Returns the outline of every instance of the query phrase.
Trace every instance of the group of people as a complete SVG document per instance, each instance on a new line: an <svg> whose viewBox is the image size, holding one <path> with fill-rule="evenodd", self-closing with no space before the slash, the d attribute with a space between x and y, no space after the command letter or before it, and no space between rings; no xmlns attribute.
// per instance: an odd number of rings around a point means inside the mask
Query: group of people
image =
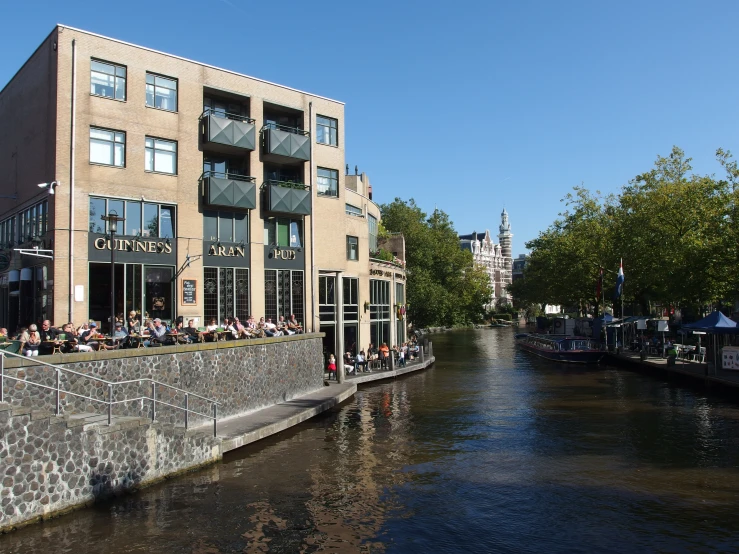
<svg viewBox="0 0 739 554"><path fill-rule="evenodd" d="M343 360L346 374L365 372L369 372L370 361L375 360L379 360L381 369L389 369L389 359L392 354L398 367L405 367L407 360L411 360L418 355L419 346L414 342L409 341L400 345L396 345L391 348L384 342L378 347L371 343L366 351L362 349L354 357L351 352L345 352ZM332 353L329 357L327 367L330 377L336 370L336 359Z"/></svg>
<svg viewBox="0 0 739 554"><path fill-rule="evenodd" d="M173 326L169 326L159 318L146 318L142 325L138 312L130 311L126 324L117 316L113 332L107 336L101 333L96 322L92 321L84 323L77 327L71 322L58 327L53 326L49 320L44 320L41 325L31 324L27 327L22 327L18 333L11 337L6 328L0 328L0 340L16 340L21 343L20 352L27 357L51 354L57 352L63 353L108 350L130 347L165 345L233 339L260 338L304 333L302 326L292 313L287 321L282 315L276 324L269 318L260 318L258 323L252 315L243 323L236 317L226 317L220 327L213 318L206 328L196 328L194 319L189 319L186 326L183 317L178 318Z"/></svg>

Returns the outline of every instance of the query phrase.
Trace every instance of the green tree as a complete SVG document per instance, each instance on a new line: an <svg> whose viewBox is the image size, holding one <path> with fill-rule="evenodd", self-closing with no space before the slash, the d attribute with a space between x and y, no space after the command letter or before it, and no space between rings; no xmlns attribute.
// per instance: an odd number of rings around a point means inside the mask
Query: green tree
<svg viewBox="0 0 739 554"><path fill-rule="evenodd" d="M381 206L383 226L389 231L402 233L405 237L407 269L407 295L410 320L420 327L461 324L479 321L484 317L484 305L489 303L492 293L487 273L474 266L471 254L460 249L458 236L447 214L437 209L429 216L418 207L413 199L405 201L397 197L393 202Z"/></svg>

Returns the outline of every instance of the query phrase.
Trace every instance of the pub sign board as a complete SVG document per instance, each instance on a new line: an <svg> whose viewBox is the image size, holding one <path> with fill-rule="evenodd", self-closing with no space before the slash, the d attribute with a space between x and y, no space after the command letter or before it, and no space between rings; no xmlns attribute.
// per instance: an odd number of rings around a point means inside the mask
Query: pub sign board
<svg viewBox="0 0 739 554"><path fill-rule="evenodd" d="M197 281L193 279L184 279L182 283L182 305L197 305L197 296L196 292L197 288Z"/></svg>

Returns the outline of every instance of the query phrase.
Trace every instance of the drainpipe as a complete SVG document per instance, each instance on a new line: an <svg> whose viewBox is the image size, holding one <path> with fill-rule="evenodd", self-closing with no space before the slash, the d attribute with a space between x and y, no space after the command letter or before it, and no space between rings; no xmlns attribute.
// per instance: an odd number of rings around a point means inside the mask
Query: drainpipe
<svg viewBox="0 0 739 554"><path fill-rule="evenodd" d="M311 303L311 332L315 332L315 320L316 316L315 305L315 272L314 251L315 247L314 236L314 211L313 168L313 135L312 131L313 127L313 103L309 101L309 128L311 131L309 144L310 148L309 175L310 199L310 240L311 244L310 267Z"/></svg>
<svg viewBox="0 0 739 554"><path fill-rule="evenodd" d="M75 177L76 113L76 86L77 62L76 39L72 39L72 72L71 95L70 160L69 196L70 194L69 207L69 295L68 322L73 322L74 284L73 272L74 268L74 215Z"/></svg>

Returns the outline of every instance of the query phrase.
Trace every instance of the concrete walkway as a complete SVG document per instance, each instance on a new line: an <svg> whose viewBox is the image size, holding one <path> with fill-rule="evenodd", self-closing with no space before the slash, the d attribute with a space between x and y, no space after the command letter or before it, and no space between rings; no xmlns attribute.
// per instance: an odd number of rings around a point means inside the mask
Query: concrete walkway
<svg viewBox="0 0 739 554"><path fill-rule="evenodd" d="M322 412L328 410L354 395L357 389L356 383L332 384L310 394L257 411L245 415L232 417L218 422L218 437L222 442L222 453L236 449L287 429L309 419Z"/></svg>
<svg viewBox="0 0 739 554"><path fill-rule="evenodd" d="M666 358L650 356L646 360L642 361L638 352L627 351L616 354L610 353L609 357L618 362L624 362L630 365L648 369L683 375L707 383L711 383L739 390L739 372L714 367L708 364L689 360L678 359L674 365L668 367Z"/></svg>

